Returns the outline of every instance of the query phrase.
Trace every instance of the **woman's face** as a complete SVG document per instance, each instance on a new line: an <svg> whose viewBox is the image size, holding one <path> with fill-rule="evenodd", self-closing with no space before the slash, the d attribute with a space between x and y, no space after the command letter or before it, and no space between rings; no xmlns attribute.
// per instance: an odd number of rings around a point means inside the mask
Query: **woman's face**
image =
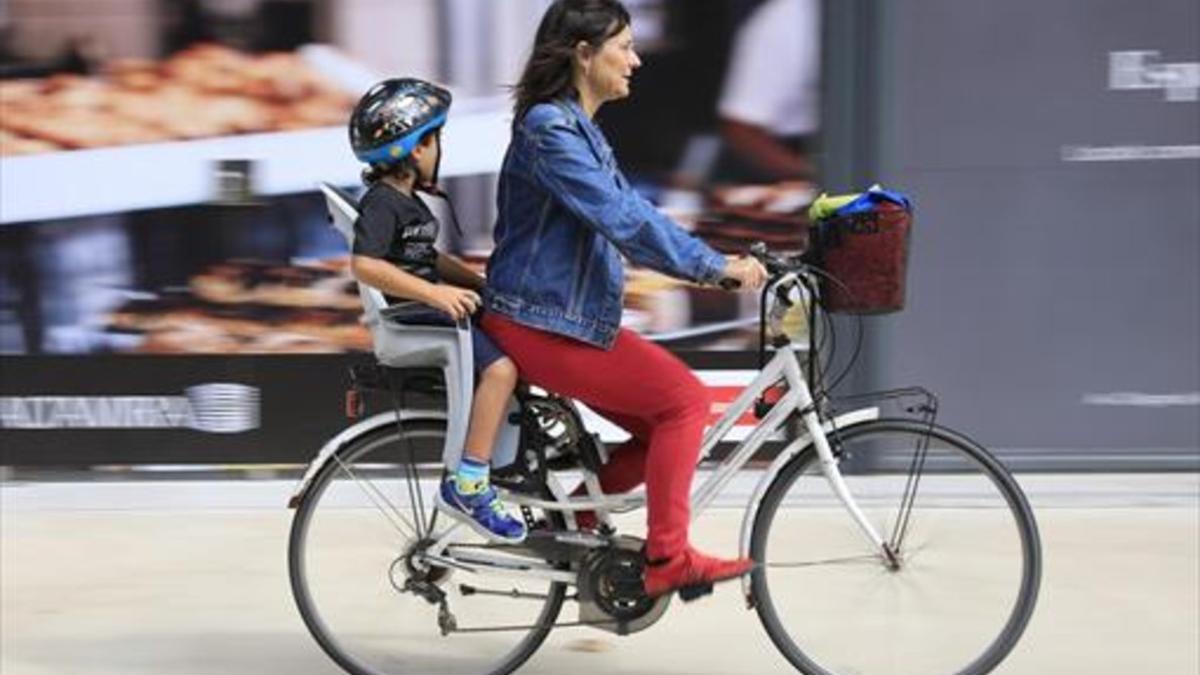
<svg viewBox="0 0 1200 675"><path fill-rule="evenodd" d="M624 98L630 94L630 80L634 70L642 64L633 47L633 34L629 25L605 41L599 50L592 51L584 57L582 65L583 84L588 87L598 103Z"/></svg>

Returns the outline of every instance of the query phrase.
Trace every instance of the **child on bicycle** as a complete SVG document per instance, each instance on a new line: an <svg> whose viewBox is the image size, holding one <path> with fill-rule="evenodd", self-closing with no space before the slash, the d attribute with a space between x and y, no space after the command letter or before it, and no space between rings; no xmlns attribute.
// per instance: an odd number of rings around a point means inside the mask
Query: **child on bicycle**
<svg viewBox="0 0 1200 675"><path fill-rule="evenodd" d="M418 79L404 78L382 81L367 92L355 107L349 124L351 144L357 158L368 165L362 176L369 188L361 200L360 215L355 223L351 270L356 279L383 292L389 301L414 300L429 306L429 312L417 312L405 320L423 324L450 325L467 316L479 316L484 278L456 259L436 250L435 244L440 227L437 219L415 192L419 190L438 194L436 184L441 155L440 133L452 101L448 90ZM526 538L525 522L509 514L489 481L490 456L509 399L518 380L515 366L480 329L472 329L473 358L478 379L461 463L439 489L436 501L438 509L493 541L516 543Z"/></svg>

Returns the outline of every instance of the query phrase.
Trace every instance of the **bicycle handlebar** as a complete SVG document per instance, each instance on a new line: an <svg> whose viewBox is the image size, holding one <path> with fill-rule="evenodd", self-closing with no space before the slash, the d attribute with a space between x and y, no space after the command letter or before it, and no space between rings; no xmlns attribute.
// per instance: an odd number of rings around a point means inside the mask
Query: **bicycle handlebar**
<svg viewBox="0 0 1200 675"><path fill-rule="evenodd" d="M771 252L763 241L757 241L749 248L747 255L755 258L767 269L771 282L788 273L805 271L809 266L803 260L803 255L785 256ZM730 277L726 277L717 282L721 289L728 291L735 291L741 288L741 281Z"/></svg>

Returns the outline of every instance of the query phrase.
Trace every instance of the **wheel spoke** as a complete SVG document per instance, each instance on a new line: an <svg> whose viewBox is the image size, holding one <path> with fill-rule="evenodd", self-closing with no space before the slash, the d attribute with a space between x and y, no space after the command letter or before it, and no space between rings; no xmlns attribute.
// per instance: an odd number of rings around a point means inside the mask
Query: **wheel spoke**
<svg viewBox="0 0 1200 675"><path fill-rule="evenodd" d="M861 554L863 555L849 556L807 561L773 562L766 563L764 567L771 568L796 568L843 564L861 563L869 563L882 564L882 558L876 554Z"/></svg>
<svg viewBox="0 0 1200 675"><path fill-rule="evenodd" d="M363 493L370 500L377 510L392 526L395 530L401 534L403 541L408 542L416 536L416 527L374 483L368 479L360 478L336 453L334 457L340 469Z"/></svg>

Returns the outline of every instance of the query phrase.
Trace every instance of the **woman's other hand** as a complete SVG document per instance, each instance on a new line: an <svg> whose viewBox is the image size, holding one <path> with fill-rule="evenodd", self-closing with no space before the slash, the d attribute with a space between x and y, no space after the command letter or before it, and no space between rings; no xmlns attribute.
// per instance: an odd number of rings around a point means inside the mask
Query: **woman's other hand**
<svg viewBox="0 0 1200 675"><path fill-rule="evenodd" d="M739 288L744 289L758 289L764 285L768 276L767 270L757 259L746 256L728 259L723 273L724 279L736 281Z"/></svg>
<svg viewBox="0 0 1200 675"><path fill-rule="evenodd" d="M481 304L480 296L474 291L446 284L434 284L423 301L429 305L448 314L457 321L473 314Z"/></svg>

